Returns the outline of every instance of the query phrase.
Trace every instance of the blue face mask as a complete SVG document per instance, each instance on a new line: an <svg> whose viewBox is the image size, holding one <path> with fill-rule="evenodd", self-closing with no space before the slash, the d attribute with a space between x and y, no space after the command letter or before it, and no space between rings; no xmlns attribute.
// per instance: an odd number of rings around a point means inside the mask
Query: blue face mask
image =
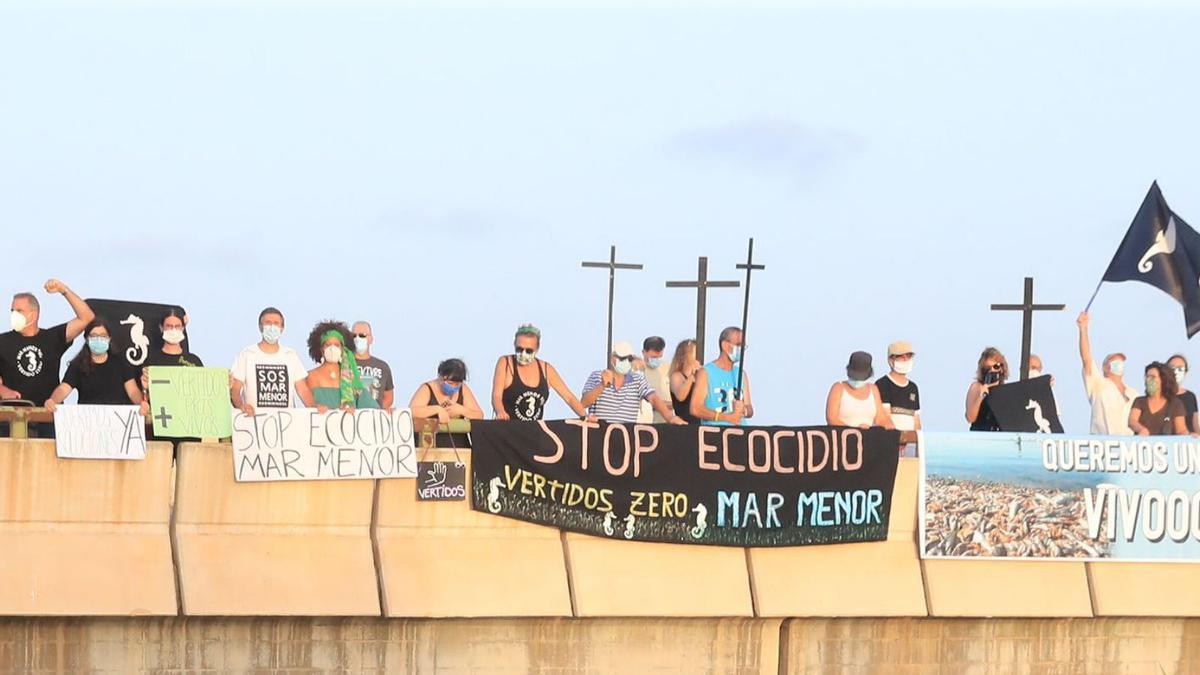
<svg viewBox="0 0 1200 675"><path fill-rule="evenodd" d="M460 391L462 385L453 385L443 380L440 384L440 387L444 395L450 396L456 394Z"/></svg>
<svg viewBox="0 0 1200 675"><path fill-rule="evenodd" d="M866 380L847 379L847 383L851 388L858 389L862 387L866 384Z"/></svg>
<svg viewBox="0 0 1200 675"><path fill-rule="evenodd" d="M661 357L650 357L646 359L646 364L648 368L653 369L657 369L661 365L662 361Z"/></svg>
<svg viewBox="0 0 1200 675"><path fill-rule="evenodd" d="M276 344L280 339L282 332L282 327L271 324L262 327L261 332L264 341L270 344Z"/></svg>
<svg viewBox="0 0 1200 675"><path fill-rule="evenodd" d="M742 353L742 348L740 345L732 346L732 349L728 357L735 363L740 362Z"/></svg>
<svg viewBox="0 0 1200 675"><path fill-rule="evenodd" d="M110 343L110 339L107 337L89 337L87 340L87 345L91 352L98 355L107 353Z"/></svg>

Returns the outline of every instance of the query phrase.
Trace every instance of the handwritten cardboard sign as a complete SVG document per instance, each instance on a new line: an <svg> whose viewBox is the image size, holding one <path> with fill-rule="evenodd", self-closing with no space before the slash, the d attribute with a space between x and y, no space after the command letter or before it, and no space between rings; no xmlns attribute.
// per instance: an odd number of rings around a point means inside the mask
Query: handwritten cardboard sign
<svg viewBox="0 0 1200 675"><path fill-rule="evenodd" d="M416 483L417 501L466 501L466 469L465 464L458 462L436 461L422 461L417 464L417 479Z"/></svg>
<svg viewBox="0 0 1200 675"><path fill-rule="evenodd" d="M151 416L155 436L169 438L225 438L232 436L231 409L229 398L229 370L222 368L209 368L174 366L153 366L148 369L150 392Z"/></svg>
<svg viewBox="0 0 1200 675"><path fill-rule="evenodd" d="M86 459L111 459L140 460L146 457L145 421L137 406L97 405L59 405L54 414L57 456L61 458Z"/></svg>
<svg viewBox="0 0 1200 675"><path fill-rule="evenodd" d="M233 455L235 479L239 481L260 481L366 479L415 477L416 473L416 456L411 412L407 409L397 409L390 413L379 409L320 412L314 409L293 408L278 410L259 409L253 417L236 411L233 418Z"/></svg>

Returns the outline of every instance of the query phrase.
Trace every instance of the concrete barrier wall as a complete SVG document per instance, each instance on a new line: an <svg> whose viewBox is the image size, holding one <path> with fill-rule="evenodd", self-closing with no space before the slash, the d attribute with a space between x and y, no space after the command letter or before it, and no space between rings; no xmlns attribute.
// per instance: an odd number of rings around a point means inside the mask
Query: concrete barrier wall
<svg viewBox="0 0 1200 675"><path fill-rule="evenodd" d="M138 672L173 673L475 673L525 675L532 673L578 674L705 673L715 675L891 675L1103 673L1138 675L1189 675L1200 672L1200 619L921 619L899 618L847 619L531 619L221 618L176 617L149 619L0 619L0 673L85 673L122 675Z"/></svg>
<svg viewBox="0 0 1200 675"><path fill-rule="evenodd" d="M901 461L892 507L890 536L885 542L819 547L751 549L644 543L572 534L470 510L468 502L417 503L413 479L234 483L230 445L181 444L171 530L171 446L153 443L146 462L57 460L51 441L0 441L0 615L175 614L175 578L184 615L275 615L433 617L528 616L786 617L921 616L1200 616L1200 564L1147 564L1014 561L919 561L916 538L918 466L915 460ZM453 459L452 452L440 449L429 458Z"/></svg>
<svg viewBox="0 0 1200 675"><path fill-rule="evenodd" d="M178 613L169 529L173 453L169 443L149 443L145 461L59 459L52 440L0 440L0 615L172 615Z"/></svg>
<svg viewBox="0 0 1200 675"><path fill-rule="evenodd" d="M182 612L191 615L323 615L356 616L380 614L379 592L370 531L376 480L235 483L233 476L232 446L224 444L183 443L179 449L174 534L178 560Z"/></svg>
<svg viewBox="0 0 1200 675"><path fill-rule="evenodd" d="M416 502L415 480L393 479L380 481L374 533L378 550L384 610L386 616L463 617L494 616L571 616L572 608L560 532L553 529L471 510L468 502ZM470 478L470 451L431 450L421 458L430 461L462 459Z"/></svg>

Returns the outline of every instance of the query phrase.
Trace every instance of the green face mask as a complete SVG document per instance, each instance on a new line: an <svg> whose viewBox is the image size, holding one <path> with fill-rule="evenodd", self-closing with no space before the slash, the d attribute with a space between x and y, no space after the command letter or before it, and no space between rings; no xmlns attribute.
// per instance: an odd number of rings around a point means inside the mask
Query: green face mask
<svg viewBox="0 0 1200 675"><path fill-rule="evenodd" d="M1148 396L1155 396L1159 394L1160 390L1160 383L1158 380L1147 378L1145 382L1145 388Z"/></svg>

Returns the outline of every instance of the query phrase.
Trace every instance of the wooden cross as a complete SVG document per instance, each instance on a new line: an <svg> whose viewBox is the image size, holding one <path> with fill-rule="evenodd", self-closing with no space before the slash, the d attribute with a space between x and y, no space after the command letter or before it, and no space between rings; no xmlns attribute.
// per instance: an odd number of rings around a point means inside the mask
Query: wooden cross
<svg viewBox="0 0 1200 675"><path fill-rule="evenodd" d="M614 305L615 271L619 269L641 270L644 266L640 264L618 263L616 259L616 248L614 244L610 249L610 260L606 262L581 262L582 267L589 268L607 268L609 272L608 301L607 330L607 349L603 363L604 368L608 368L613 345L613 311Z"/></svg>
<svg viewBox="0 0 1200 675"><path fill-rule="evenodd" d="M1024 277L1024 299L1022 304L991 304L990 309L997 311L1022 311L1023 315L1022 326L1022 337L1020 379L1024 380L1028 378L1029 360L1031 349L1033 312L1038 311L1060 311L1065 309L1065 304L1033 304L1033 277Z"/></svg>
<svg viewBox="0 0 1200 675"><path fill-rule="evenodd" d="M709 281L707 276L708 270L708 258L703 256L698 259L697 281L666 281L666 288L697 288L697 309L696 328L697 360L703 363L706 311L706 296L708 288L725 287L740 287L740 281Z"/></svg>
<svg viewBox="0 0 1200 675"><path fill-rule="evenodd" d="M738 370L735 393L735 398L741 399L742 395L744 364L746 357L746 337L751 278L752 272L756 270L765 270L765 265L753 264L753 238L749 238L747 263L735 265L737 269L744 269L746 273L746 279L742 322L741 327L742 342L741 357L738 363Z"/></svg>

